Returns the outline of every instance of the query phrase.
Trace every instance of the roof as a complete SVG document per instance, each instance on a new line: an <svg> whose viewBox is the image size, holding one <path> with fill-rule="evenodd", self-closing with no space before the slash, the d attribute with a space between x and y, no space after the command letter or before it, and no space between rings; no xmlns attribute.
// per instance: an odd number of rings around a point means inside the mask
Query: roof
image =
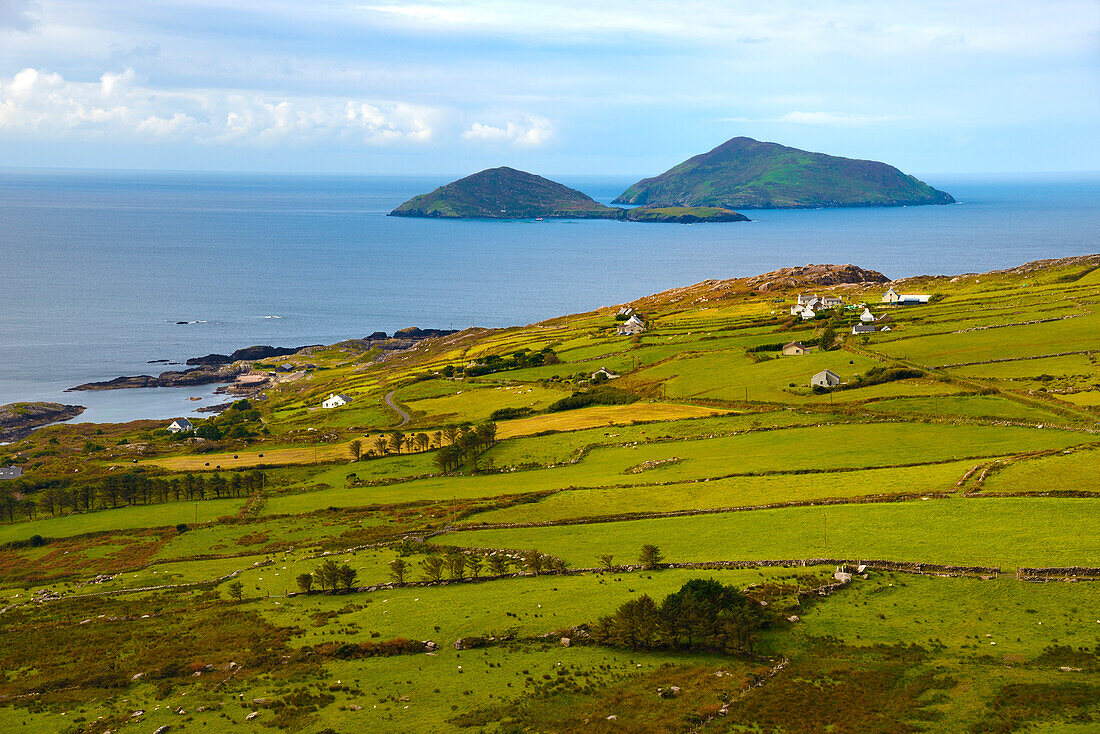
<svg viewBox="0 0 1100 734"><path fill-rule="evenodd" d="M852 333L867 333L876 331L876 327L871 324L865 324L861 323L853 326Z"/></svg>
<svg viewBox="0 0 1100 734"><path fill-rule="evenodd" d="M813 375L813 379L824 376L830 376L835 379L840 380L840 376L830 370L826 369Z"/></svg>
<svg viewBox="0 0 1100 734"><path fill-rule="evenodd" d="M22 468L13 465L12 466L0 467L0 479L12 479L20 477L23 473Z"/></svg>
<svg viewBox="0 0 1100 734"><path fill-rule="evenodd" d="M345 394L333 394L329 396L329 399L337 398L342 400L345 402L351 402L352 398Z"/></svg>

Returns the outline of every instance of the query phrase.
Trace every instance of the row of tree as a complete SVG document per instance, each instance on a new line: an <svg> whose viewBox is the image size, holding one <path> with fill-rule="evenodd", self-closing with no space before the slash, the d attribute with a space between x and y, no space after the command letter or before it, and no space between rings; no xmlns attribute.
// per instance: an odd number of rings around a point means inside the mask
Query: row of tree
<svg viewBox="0 0 1100 734"><path fill-rule="evenodd" d="M465 425L455 426L447 426L443 431L445 437L449 441L448 445L439 449L435 457L435 461L440 470L444 472L453 471L467 463L474 471L478 470L480 457L496 443L497 423L487 422L476 426Z"/></svg>
<svg viewBox="0 0 1100 734"><path fill-rule="evenodd" d="M296 577L296 582L300 591L308 593L312 590L315 584L323 591L328 590L337 590L341 587L348 591L354 586L357 578L358 572L348 564L339 564L333 559L328 559L312 572L303 573Z"/></svg>
<svg viewBox="0 0 1100 734"><path fill-rule="evenodd" d="M108 475L98 481L65 482L53 481L37 485L25 482L6 482L0 485L0 519L14 520L20 515L29 519L46 512L55 515L68 511L72 512L128 506L247 496L261 490L264 479L260 471L201 474L187 474L177 477L149 476L141 470Z"/></svg>
<svg viewBox="0 0 1100 734"><path fill-rule="evenodd" d="M658 605L648 594L620 605L614 615L601 617L591 630L593 640L600 644L631 649L676 648L718 649L728 652L753 652L759 631L770 623L770 615L763 606L734 587L724 585L714 580L695 579L688 582L678 591L669 595Z"/></svg>
<svg viewBox="0 0 1100 734"><path fill-rule="evenodd" d="M456 551L442 555L432 554L420 561L419 566L424 581L438 581L444 578L445 573L450 579L479 578L483 570L487 569L491 575L498 576L510 573L515 566L538 575L545 573L563 573L569 567L562 559L542 553L535 549L524 552L518 560L502 554L492 554L485 557L475 554ZM390 578L394 583L403 584L409 581L414 567L401 556L390 562Z"/></svg>

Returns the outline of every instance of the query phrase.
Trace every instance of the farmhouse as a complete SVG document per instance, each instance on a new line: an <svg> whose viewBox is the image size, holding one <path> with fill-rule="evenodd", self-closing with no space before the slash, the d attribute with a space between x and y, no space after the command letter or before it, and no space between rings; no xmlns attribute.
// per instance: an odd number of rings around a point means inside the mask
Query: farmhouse
<svg viewBox="0 0 1100 734"><path fill-rule="evenodd" d="M832 308L842 306L844 302L842 298L838 297L829 297L827 296L820 299L822 305L826 308Z"/></svg>
<svg viewBox="0 0 1100 734"><path fill-rule="evenodd" d="M22 476L23 472L21 468L13 465L12 466L0 467L0 480L5 480L16 479Z"/></svg>
<svg viewBox="0 0 1100 734"><path fill-rule="evenodd" d="M321 404L321 408L330 409L340 407L352 402L352 398L344 394L330 394Z"/></svg>
<svg viewBox="0 0 1100 734"><path fill-rule="evenodd" d="M874 315L870 312L869 308L865 308L860 317L860 321L864 323L869 323L875 321Z"/></svg>
<svg viewBox="0 0 1100 734"><path fill-rule="evenodd" d="M618 327L617 335L634 335L642 333L646 330L646 323L639 317L637 313L633 313L630 318Z"/></svg>
<svg viewBox="0 0 1100 734"><path fill-rule="evenodd" d="M632 307L623 305L619 310L616 315L624 316L628 317L634 313L635 309Z"/></svg>
<svg viewBox="0 0 1100 734"><path fill-rule="evenodd" d="M831 371L826 369L816 374L811 378L810 382L812 386L816 386L828 388L841 384L841 378Z"/></svg>
<svg viewBox="0 0 1100 734"><path fill-rule="evenodd" d="M786 344L782 347L782 354L786 356L798 356L803 355L810 351L810 349L806 347L798 341L793 341L793 342Z"/></svg>
<svg viewBox="0 0 1100 734"><path fill-rule="evenodd" d="M861 334L872 333L876 331L876 327L872 324L859 323L853 326L851 333L854 334Z"/></svg>
<svg viewBox="0 0 1100 734"><path fill-rule="evenodd" d="M187 418L181 418L175 420L165 428L170 432L175 433L193 430L193 425Z"/></svg>
<svg viewBox="0 0 1100 734"><path fill-rule="evenodd" d="M882 302L887 303L893 303L901 305L912 304L925 304L929 302L931 295L905 294L899 294L891 287L882 297Z"/></svg>
<svg viewBox="0 0 1100 734"><path fill-rule="evenodd" d="M603 378L608 380L617 378L620 376L612 372L604 367L600 367L596 372L592 373L591 378L595 380L602 375Z"/></svg>
<svg viewBox="0 0 1100 734"><path fill-rule="evenodd" d="M804 307L801 313L801 318L804 320L809 320L814 319L816 315L815 311L808 307Z"/></svg>
<svg viewBox="0 0 1100 734"><path fill-rule="evenodd" d="M806 295L800 294L798 297L797 304L804 306L818 300L818 296L814 295Z"/></svg>

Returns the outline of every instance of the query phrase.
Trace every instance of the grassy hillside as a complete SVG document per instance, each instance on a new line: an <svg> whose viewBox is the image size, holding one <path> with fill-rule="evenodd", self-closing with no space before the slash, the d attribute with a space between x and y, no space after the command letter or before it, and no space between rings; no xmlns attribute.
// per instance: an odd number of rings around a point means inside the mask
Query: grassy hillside
<svg viewBox="0 0 1100 734"><path fill-rule="evenodd" d="M509 329L469 329L385 353L354 342L314 349L302 356L318 368L203 423L200 436L168 435L162 421L48 426L0 448L0 464L22 466L24 475L0 486L0 730L103 733L108 730L471 732L537 731L886 732L1092 731L1100 719L1100 512L1100 368L1094 346L1100 343L1100 255L1028 264L1000 272L884 283L882 274L850 266L810 266L674 289L628 303L645 317L646 332L620 337L623 304ZM797 294L839 296L844 305L808 322L789 315ZM890 318L891 331L855 336L850 328L864 307ZM934 296L927 306L895 306L880 302L887 287ZM325 411L318 405L332 391L355 396L348 406ZM828 368L843 384L814 390L809 379ZM785 357L780 348L794 339L812 347L808 354ZM707 604L730 604L709 628Z"/></svg>

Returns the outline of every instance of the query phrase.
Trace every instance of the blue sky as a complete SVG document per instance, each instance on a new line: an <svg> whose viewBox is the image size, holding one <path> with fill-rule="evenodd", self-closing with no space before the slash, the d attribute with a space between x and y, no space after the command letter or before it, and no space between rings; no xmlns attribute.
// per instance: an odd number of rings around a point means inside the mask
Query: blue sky
<svg viewBox="0 0 1100 734"><path fill-rule="evenodd" d="M268 0L0 0L0 166L459 175L502 163L544 174L652 175L738 134L843 156L884 160L914 174L1100 170L1100 3L1095 0L867 2L734 2L627 0L533 2L526 0L303 2Z"/></svg>

